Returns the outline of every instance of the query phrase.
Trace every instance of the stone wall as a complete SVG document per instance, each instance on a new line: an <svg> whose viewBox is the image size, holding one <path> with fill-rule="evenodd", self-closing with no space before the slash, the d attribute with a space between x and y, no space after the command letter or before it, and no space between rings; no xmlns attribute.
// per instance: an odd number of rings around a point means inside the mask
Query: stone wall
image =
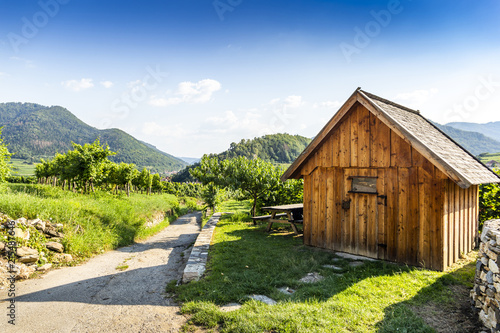
<svg viewBox="0 0 500 333"><path fill-rule="evenodd" d="M479 318L487 328L491 329L491 333L500 331L500 273L499 269L500 251L500 219L485 221L481 237L479 255L476 268L474 287L471 292L472 304L479 314Z"/></svg>

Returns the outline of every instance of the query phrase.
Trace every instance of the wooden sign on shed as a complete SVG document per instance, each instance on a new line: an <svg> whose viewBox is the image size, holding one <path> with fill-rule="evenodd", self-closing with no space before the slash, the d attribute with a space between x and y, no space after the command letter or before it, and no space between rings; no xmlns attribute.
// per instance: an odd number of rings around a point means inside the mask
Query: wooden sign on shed
<svg viewBox="0 0 500 333"><path fill-rule="evenodd" d="M358 88L282 176L282 180L293 178L304 178L304 244L313 246L439 270L443 270L458 260L461 254L472 251L478 231L478 185L484 183L500 183L500 178L454 141L416 111L371 94Z"/></svg>

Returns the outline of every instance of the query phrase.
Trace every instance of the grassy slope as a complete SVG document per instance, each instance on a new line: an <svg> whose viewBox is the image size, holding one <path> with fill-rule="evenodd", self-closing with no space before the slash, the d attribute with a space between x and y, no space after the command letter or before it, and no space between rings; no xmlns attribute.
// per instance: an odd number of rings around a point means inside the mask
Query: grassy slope
<svg viewBox="0 0 500 333"><path fill-rule="evenodd" d="M25 160L13 158L11 158L12 169L11 174L13 176L34 176L35 166L33 163L29 163Z"/></svg>
<svg viewBox="0 0 500 333"><path fill-rule="evenodd" d="M500 153L493 153L491 154L482 154L484 155L477 157L482 161L480 162L486 163L492 160L496 161L500 163Z"/></svg>
<svg viewBox="0 0 500 333"><path fill-rule="evenodd" d="M65 236L63 243L68 252L79 258L86 258L103 251L130 244L135 240L152 234L167 226L171 220L181 213L178 199L172 195L155 195L149 196L138 194L132 194L130 198L125 196L117 196L102 192L88 195L83 195L48 186L36 185L11 184L2 186L0 196L0 212L4 213L15 219L19 217L49 219L56 223L63 223ZM155 227L147 229L143 227L144 222L151 219L158 212L169 212L171 216Z"/></svg>
<svg viewBox="0 0 500 333"><path fill-rule="evenodd" d="M184 302L183 312L192 314L192 323L219 329L224 332L369 332L377 331L388 332L433 332L417 314L420 308L433 304L433 309L454 308L457 295L453 288L463 288L467 299L467 288L471 287L475 266L472 261L466 262L449 273L437 272L383 262L369 262L360 267L350 267L347 260L336 260L334 253L304 246L301 238L295 236L284 226L281 232L266 233L263 225L255 227L246 222L237 222L243 216L239 213L222 219L217 228L209 256L208 273L203 280L178 287L176 291L180 300ZM326 278L322 281L314 284L301 283L297 281L309 272L317 272ZM278 301L277 305L269 306L245 297L252 294L266 295ZM242 309L232 312L223 312L217 307L230 302L243 303ZM284 286L297 290L293 295L283 295L276 289ZM325 264L341 266L341 276L331 269L323 268ZM232 207L225 206L221 210L238 209L249 209L232 202Z"/></svg>

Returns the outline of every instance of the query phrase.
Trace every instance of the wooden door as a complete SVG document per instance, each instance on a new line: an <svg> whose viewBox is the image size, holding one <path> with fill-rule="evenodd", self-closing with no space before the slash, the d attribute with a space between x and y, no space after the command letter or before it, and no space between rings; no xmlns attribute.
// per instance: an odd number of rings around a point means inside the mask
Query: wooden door
<svg viewBox="0 0 500 333"><path fill-rule="evenodd" d="M342 231L340 248L337 250L374 258L385 258L386 248L387 248L385 223L387 198L385 193L384 174L384 170L352 168L354 169L344 169L342 180L342 192L340 205L341 209L341 217Z"/></svg>

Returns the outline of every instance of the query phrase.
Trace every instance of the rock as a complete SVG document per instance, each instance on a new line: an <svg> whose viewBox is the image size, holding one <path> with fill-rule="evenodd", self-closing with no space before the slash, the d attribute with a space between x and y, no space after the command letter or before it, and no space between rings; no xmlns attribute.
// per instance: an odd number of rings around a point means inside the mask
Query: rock
<svg viewBox="0 0 500 333"><path fill-rule="evenodd" d="M65 263L73 261L73 257L70 254L58 253L54 255L53 260L54 263Z"/></svg>
<svg viewBox="0 0 500 333"><path fill-rule="evenodd" d="M337 252L334 254L344 259L357 260L375 261L378 261L375 259L361 256L349 254L347 253Z"/></svg>
<svg viewBox="0 0 500 333"><path fill-rule="evenodd" d="M488 265L488 266L493 273L498 274L500 271L498 267L498 266L494 260L490 259Z"/></svg>
<svg viewBox="0 0 500 333"><path fill-rule="evenodd" d="M237 303L229 303L220 307L220 310L224 312L229 312L237 310L241 308L241 305Z"/></svg>
<svg viewBox="0 0 500 333"><path fill-rule="evenodd" d="M354 261L350 263L349 262L349 266L354 267L362 266L364 263L360 261Z"/></svg>
<svg viewBox="0 0 500 333"><path fill-rule="evenodd" d="M274 305L277 303L274 300L264 295L252 295L247 297L264 303L270 305Z"/></svg>
<svg viewBox="0 0 500 333"><path fill-rule="evenodd" d="M43 271L41 272L45 271L50 270L48 269L52 268L52 264L51 263L47 263L41 266L36 268L36 271Z"/></svg>
<svg viewBox="0 0 500 333"><path fill-rule="evenodd" d="M334 265L324 265L321 267L328 268L336 270L342 270L342 268Z"/></svg>
<svg viewBox="0 0 500 333"><path fill-rule="evenodd" d="M57 229L61 229L65 226L63 224L59 223L58 223L53 226Z"/></svg>
<svg viewBox="0 0 500 333"><path fill-rule="evenodd" d="M0 243L0 252L2 252L5 248L5 243L1 242Z"/></svg>
<svg viewBox="0 0 500 333"><path fill-rule="evenodd" d="M38 251L35 249L30 248L25 246L17 248L16 255L19 257L29 256L32 255L37 255L38 257Z"/></svg>
<svg viewBox="0 0 500 333"><path fill-rule="evenodd" d="M288 287L282 287L277 290L284 294L288 295L292 295L296 291L292 289Z"/></svg>
<svg viewBox="0 0 500 333"><path fill-rule="evenodd" d="M494 272L490 271L486 274L486 280L489 284L493 284L493 273Z"/></svg>
<svg viewBox="0 0 500 333"><path fill-rule="evenodd" d="M320 281L324 279L324 277L315 272L313 273L308 273L306 276L299 280L300 282L307 283L314 283Z"/></svg>
<svg viewBox="0 0 500 333"><path fill-rule="evenodd" d="M487 249L486 251L486 255L490 258L489 259L496 261L498 257L498 255L494 252L489 249Z"/></svg>
<svg viewBox="0 0 500 333"><path fill-rule="evenodd" d="M30 236L30 234L29 230L24 231L21 229L16 227L16 228L13 229L14 233L14 237L16 237L20 238L24 240L29 240Z"/></svg>
<svg viewBox="0 0 500 333"><path fill-rule="evenodd" d="M46 223L43 220L39 219L34 219L36 220L31 220L31 225L36 228L36 229L42 231L43 233L46 227ZM30 222L29 220L28 222Z"/></svg>
<svg viewBox="0 0 500 333"><path fill-rule="evenodd" d="M46 248L55 252L57 252L62 253L64 250L64 246L61 244L57 242L49 242L45 244L45 246Z"/></svg>
<svg viewBox="0 0 500 333"><path fill-rule="evenodd" d="M51 238L55 237L59 238L63 238L64 236L63 234L59 232L53 227L46 227L46 230L44 232L45 234L50 236Z"/></svg>
<svg viewBox="0 0 500 333"><path fill-rule="evenodd" d="M16 279L28 279L35 271L35 267L33 266L29 267L23 264L22 264L18 266L20 267L19 271L16 276Z"/></svg>
<svg viewBox="0 0 500 333"><path fill-rule="evenodd" d="M16 225L19 224L26 226L28 223L26 222L28 222L26 218L22 217L20 218L16 220L15 219Z"/></svg>
<svg viewBox="0 0 500 333"><path fill-rule="evenodd" d="M34 219L31 219L27 220L27 225L32 225L32 226L42 220L38 218Z"/></svg>
<svg viewBox="0 0 500 333"><path fill-rule="evenodd" d="M39 258L38 254L32 254L34 255L29 255L20 257L17 259L18 261L26 264L28 263L32 263L37 262Z"/></svg>

